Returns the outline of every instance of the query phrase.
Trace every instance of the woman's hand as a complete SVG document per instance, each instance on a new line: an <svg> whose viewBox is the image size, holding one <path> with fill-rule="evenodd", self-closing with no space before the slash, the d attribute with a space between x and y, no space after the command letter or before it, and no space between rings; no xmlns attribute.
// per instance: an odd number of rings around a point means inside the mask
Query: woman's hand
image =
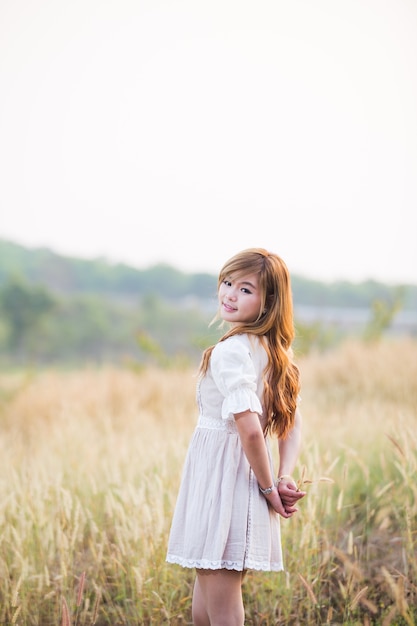
<svg viewBox="0 0 417 626"><path fill-rule="evenodd" d="M278 491L277 487L274 487L273 491L269 494L264 496L273 510L284 518L288 518L292 516L296 509L291 510L291 507L286 507L283 502Z"/></svg>
<svg viewBox="0 0 417 626"><path fill-rule="evenodd" d="M284 507L285 511L293 513L298 510L295 505L302 498L306 495L306 491L300 491L294 481L291 477L285 477L280 480L277 487L280 499Z"/></svg>

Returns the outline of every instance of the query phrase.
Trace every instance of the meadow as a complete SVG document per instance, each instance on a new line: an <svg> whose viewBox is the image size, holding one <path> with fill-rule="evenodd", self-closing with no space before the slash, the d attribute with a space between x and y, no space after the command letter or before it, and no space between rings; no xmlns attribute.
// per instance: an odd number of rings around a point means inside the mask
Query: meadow
<svg viewBox="0 0 417 626"><path fill-rule="evenodd" d="M193 572L165 563L165 549L185 453L196 419L194 370L186 368L148 368L141 370L105 367L66 372L52 371L0 373L0 625L31 625L189 625ZM247 625L415 625L417 618L417 341L411 338L391 338L372 343L350 340L325 353L315 353L298 359L302 374L303 448L294 476L308 491L295 518L281 522L286 571L274 574L248 573L244 588Z"/></svg>

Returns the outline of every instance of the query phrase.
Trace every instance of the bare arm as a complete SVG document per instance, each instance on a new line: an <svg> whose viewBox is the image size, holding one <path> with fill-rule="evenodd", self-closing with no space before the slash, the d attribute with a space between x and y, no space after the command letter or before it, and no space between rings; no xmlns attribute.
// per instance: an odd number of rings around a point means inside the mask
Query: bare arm
<svg viewBox="0 0 417 626"><path fill-rule="evenodd" d="M248 410L241 413L235 414L235 419L244 452L260 486L264 489L268 488L274 484L274 477L272 476L268 454L265 440L258 414ZM282 502L276 486L274 486L273 490L269 495L265 496L275 511L284 517L291 517L294 511L290 505L286 506Z"/></svg>
<svg viewBox="0 0 417 626"><path fill-rule="evenodd" d="M298 500L305 496L305 492L298 490L296 485L291 476L297 461L299 454L301 445L302 423L302 416L297 408L295 415L295 419L294 426L287 438L279 441L279 468L278 477L283 477L278 485L279 495L286 509L288 508L292 509Z"/></svg>
<svg viewBox="0 0 417 626"><path fill-rule="evenodd" d="M302 418L301 414L297 408L295 415L295 419L293 428L286 439L279 440L279 469L278 476L287 475L291 475L295 467L299 455L301 444Z"/></svg>

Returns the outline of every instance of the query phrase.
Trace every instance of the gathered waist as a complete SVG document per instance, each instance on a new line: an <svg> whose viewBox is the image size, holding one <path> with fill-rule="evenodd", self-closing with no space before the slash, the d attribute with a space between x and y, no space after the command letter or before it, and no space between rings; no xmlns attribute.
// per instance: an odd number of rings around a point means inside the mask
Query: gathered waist
<svg viewBox="0 0 417 626"><path fill-rule="evenodd" d="M202 428L214 430L219 430L224 431L230 433L238 433L237 427L235 421L231 419L214 418L212 417L202 416L200 413L197 424L197 428Z"/></svg>

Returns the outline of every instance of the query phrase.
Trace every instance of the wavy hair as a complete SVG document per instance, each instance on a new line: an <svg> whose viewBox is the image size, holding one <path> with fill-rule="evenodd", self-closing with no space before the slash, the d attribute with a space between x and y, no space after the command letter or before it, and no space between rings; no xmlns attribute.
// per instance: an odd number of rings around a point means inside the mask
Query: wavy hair
<svg viewBox="0 0 417 626"><path fill-rule="evenodd" d="M261 298L260 309L257 317L253 322L238 324L226 332L218 341L222 341L234 335L245 333L258 336L267 353L268 362L263 374L264 390L263 400L266 419L265 434L270 433L284 439L294 425L296 406L300 387L299 370L293 359L292 343L294 338L293 306L290 275L287 266L279 256L262 248L249 248L238 253L225 263L218 276L218 288L227 277L238 279L243 275L258 274ZM206 349L203 353L198 374L205 375L214 345ZM220 319L220 307L211 323Z"/></svg>

